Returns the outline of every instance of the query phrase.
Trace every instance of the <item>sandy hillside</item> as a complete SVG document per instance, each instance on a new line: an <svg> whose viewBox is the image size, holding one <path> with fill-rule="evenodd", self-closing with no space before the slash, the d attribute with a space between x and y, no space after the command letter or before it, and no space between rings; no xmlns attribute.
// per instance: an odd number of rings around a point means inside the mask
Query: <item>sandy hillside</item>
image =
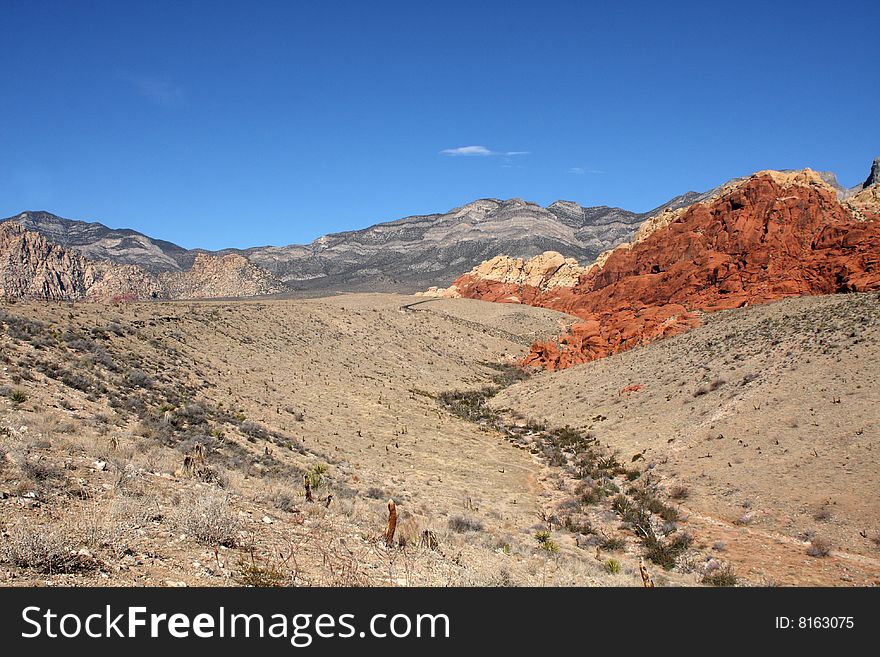
<svg viewBox="0 0 880 657"><path fill-rule="evenodd" d="M543 372L498 394L492 405L511 408L549 424L590 428L600 442L619 452L624 462L639 454L667 491L675 491L688 517L688 526L707 543L723 542L725 558L736 564L739 573L762 582L791 584L876 583L880 575L880 508L876 493L880 486L880 403L880 297L875 293L789 299L768 305L704 315L704 326L680 336L560 372ZM808 555L811 540L830 545L831 556L819 559Z"/></svg>
<svg viewBox="0 0 880 657"><path fill-rule="evenodd" d="M802 583L863 584L877 579L876 443L877 296L870 295L805 299L707 317L707 326L679 338L560 373L523 373L513 366L535 340L557 335L573 320L561 313L519 305L374 294L303 300L99 305L14 303L0 307L0 355L0 580L7 584L296 585L642 585L637 565L643 555L658 585ZM389 496L398 504L399 522L393 548L380 541ZM830 557L809 557L807 530L832 544ZM310 479L315 502L306 501L302 477ZM629 385L641 385L639 392L620 394Z"/></svg>
<svg viewBox="0 0 880 657"><path fill-rule="evenodd" d="M419 299L386 295L352 295L303 301L172 303L135 305L8 304L3 307L0 494L3 538L0 575L7 583L219 584L280 582L287 584L640 584L635 557L621 554L622 572L613 574L562 531L559 551L544 550L533 536L551 496L546 464L487 429L454 416L437 404L438 392L489 386L505 364L523 356L532 340L554 334L566 317L553 311L469 301L437 301L405 307ZM390 550L375 539L385 526L387 498L395 498L400 514L397 537L407 544ZM315 481L313 504L304 500L303 474ZM694 577L660 573L658 581L689 583ZM184 458L205 455L188 470Z"/></svg>

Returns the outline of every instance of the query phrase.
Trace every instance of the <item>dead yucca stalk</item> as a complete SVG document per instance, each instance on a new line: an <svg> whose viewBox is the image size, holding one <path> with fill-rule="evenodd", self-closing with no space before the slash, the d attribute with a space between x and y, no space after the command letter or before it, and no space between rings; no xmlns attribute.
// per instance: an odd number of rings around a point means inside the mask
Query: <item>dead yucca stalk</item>
<svg viewBox="0 0 880 657"><path fill-rule="evenodd" d="M639 570L643 583L644 588L654 588L654 583L644 563L643 559L640 559L639 564Z"/></svg>
<svg viewBox="0 0 880 657"><path fill-rule="evenodd" d="M435 533L431 530L425 529L422 533L420 539L420 546L432 550L437 550L439 546L439 542L437 538Z"/></svg>
<svg viewBox="0 0 880 657"><path fill-rule="evenodd" d="M306 502L314 502L314 497L312 491L311 482L308 475L305 475L303 478L305 495Z"/></svg>
<svg viewBox="0 0 880 657"><path fill-rule="evenodd" d="M195 477L205 473L207 469L204 467L205 461L205 455L204 446L200 443L196 443L190 453L185 454L183 462L183 472L190 477Z"/></svg>
<svg viewBox="0 0 880 657"><path fill-rule="evenodd" d="M387 526L383 536L387 547L392 547L397 524L397 512L396 505L393 499L389 499L388 506L389 514Z"/></svg>

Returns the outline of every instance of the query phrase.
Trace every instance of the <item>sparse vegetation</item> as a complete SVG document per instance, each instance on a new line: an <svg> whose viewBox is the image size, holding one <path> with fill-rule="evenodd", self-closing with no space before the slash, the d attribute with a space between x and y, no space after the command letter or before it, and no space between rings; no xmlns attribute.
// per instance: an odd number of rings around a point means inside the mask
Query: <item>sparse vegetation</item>
<svg viewBox="0 0 880 657"><path fill-rule="evenodd" d="M669 492L670 499L679 500L683 500L687 499L690 495L690 489L686 486L680 485L676 485L671 488Z"/></svg>
<svg viewBox="0 0 880 657"><path fill-rule="evenodd" d="M716 568L710 569L704 574L701 580L703 584L718 587L733 587L737 585L738 579L733 569L729 564L725 564Z"/></svg>
<svg viewBox="0 0 880 657"><path fill-rule="evenodd" d="M760 523L761 530L778 531L781 504L754 485L753 459L814 461L838 454L817 438L837 423L855 444L863 445L871 427L862 410L869 386L854 378L845 386L833 369L807 411L764 384L776 384L776 371L717 342L713 347L698 346L699 369L647 379L646 370L623 358L625 383L645 383L642 393L621 397L612 361L588 386L577 371L525 380L525 373L474 362L493 350L515 352L498 334L440 321L430 313L388 314L346 298L344 314L330 303L298 308L297 322L268 302L257 312L272 319L273 334L234 304L154 304L136 309L53 305L5 307L7 315L29 312L48 321L11 330L0 318L0 358L6 377L0 391L0 502L5 532L18 526L67 527L69 552L82 559L46 572L11 561L1 539L2 576L64 584L125 583L267 586L356 582L427 584L566 584L593 579L619 585L605 564L615 560L628 580L640 555L650 569L673 568L659 576L658 586L699 581L707 585L749 585L703 564L726 557L724 542L703 534L704 523L686 523L679 502L700 515L719 491L733 511L722 520ZM854 527L848 498L830 481L814 504L790 510L799 532L805 519L847 552L853 541L874 553L875 518L863 517ZM234 531L185 529L200 500L226 503L218 524ZM877 312L865 301L852 319L814 314L810 321L845 326L869 318L853 339L869 340ZM388 496L402 503L393 549L380 547ZM434 391L458 386L478 393L444 399L468 409L455 416L476 418L474 427L457 420ZM733 560L764 533L726 528ZM534 456L551 465L536 482L544 490L522 487L522 469ZM388 344L369 333L378 318L405 339L389 360ZM786 367L807 366L787 337L774 355ZM704 487L694 473L703 469L716 478L721 467L733 483L728 487ZM784 557L802 562L815 533L787 546ZM729 378L697 402L690 396L696 380L710 388L717 371ZM297 544L296 561L310 572L278 562L288 538ZM811 577L840 579L828 559L811 569ZM315 335L327 333L337 350L330 355L313 346ZM185 456L195 457L199 445L203 459L189 475L182 470ZM311 505L303 501L303 476L318 490ZM804 343L825 338L803 319ZM208 329L219 347L210 353L198 346ZM682 417L682 427L663 426L667 408ZM768 564L766 581L793 582ZM864 468L852 458L844 466L864 479ZM551 551L535 538L536 530L546 531ZM640 424L646 407L657 424ZM786 418L797 418L797 431L785 430ZM862 582L858 564L850 564L854 582ZM23 403L10 399L17 388L26 394ZM697 541L687 539L687 529L700 533ZM544 510L539 525L532 509ZM768 336L784 329L767 325ZM751 422L767 415L773 423Z"/></svg>
<svg viewBox="0 0 880 657"><path fill-rule="evenodd" d="M77 551L78 543L69 527L63 524L44 527L28 526L18 526L13 528L3 543L2 554L5 561L17 567L32 569L44 574L73 573L94 569L96 565L90 557Z"/></svg>
<svg viewBox="0 0 880 657"><path fill-rule="evenodd" d="M810 556L820 558L828 556L831 551L831 544L829 540L821 537L814 537L811 541L806 553Z"/></svg>
<svg viewBox="0 0 880 657"><path fill-rule="evenodd" d="M241 527L240 523L225 498L201 498L182 506L179 512L178 523L182 531L209 546L235 547L239 540L238 533Z"/></svg>
<svg viewBox="0 0 880 657"><path fill-rule="evenodd" d="M448 523L449 529L457 533L478 532L482 532L485 528L482 522L474 518L458 515L456 515L449 518Z"/></svg>

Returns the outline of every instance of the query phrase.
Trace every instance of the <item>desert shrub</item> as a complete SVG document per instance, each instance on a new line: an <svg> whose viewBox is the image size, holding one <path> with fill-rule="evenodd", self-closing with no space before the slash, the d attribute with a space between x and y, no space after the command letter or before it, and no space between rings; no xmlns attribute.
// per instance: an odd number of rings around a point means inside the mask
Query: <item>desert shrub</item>
<svg viewBox="0 0 880 657"><path fill-rule="evenodd" d="M269 434L263 426L257 422L250 420L243 420L240 425L240 429L246 436L257 439L267 439Z"/></svg>
<svg viewBox="0 0 880 657"><path fill-rule="evenodd" d="M513 365L503 364L498 364L493 367L498 370L499 374L493 376L492 380L498 387L503 388L507 387L515 383L523 381L529 378L530 374L525 368Z"/></svg>
<svg viewBox="0 0 880 657"><path fill-rule="evenodd" d="M622 538L616 537L609 537L604 540L601 544L601 548L608 551L618 551L623 550L625 546L625 542Z"/></svg>
<svg viewBox="0 0 880 657"><path fill-rule="evenodd" d="M287 492L281 492L274 496L274 506L280 510L290 513L294 513L298 511L299 498Z"/></svg>
<svg viewBox="0 0 880 657"><path fill-rule="evenodd" d="M831 549L831 543L826 539L819 537L817 537L812 539L806 553L810 556L819 558L829 556Z"/></svg>
<svg viewBox="0 0 880 657"><path fill-rule="evenodd" d="M621 566L620 562L613 558L609 558L604 562L604 566L606 571L611 574L618 574L621 570Z"/></svg>
<svg viewBox="0 0 880 657"><path fill-rule="evenodd" d="M563 519L562 524L563 528L572 533L576 534L589 535L594 533L594 530L589 520L576 519L570 515L566 515Z"/></svg>
<svg viewBox="0 0 880 657"><path fill-rule="evenodd" d="M596 504L608 496L609 492L603 485L597 484L596 485L585 487L579 499L582 504L589 506Z"/></svg>
<svg viewBox="0 0 880 657"><path fill-rule="evenodd" d="M63 479L64 475L62 470L54 464L43 458L33 458L26 456L20 460L20 466L23 474L30 480L37 483L43 483Z"/></svg>
<svg viewBox="0 0 880 657"><path fill-rule="evenodd" d="M667 570L672 569L676 564L679 556L685 552L693 542L693 538L685 532L674 535L671 539L665 540L658 537L652 530L648 529L643 536L643 544L645 548L645 556L651 561Z"/></svg>
<svg viewBox="0 0 880 657"><path fill-rule="evenodd" d="M4 560L13 565L22 568L30 568L46 574L71 573L92 569L96 566L93 560L75 553L78 544L68 527L62 525L43 528L18 526L12 529L3 544L2 551Z"/></svg>
<svg viewBox="0 0 880 657"><path fill-rule="evenodd" d="M679 500L683 500L688 498L690 494L690 490L685 486L681 485L677 485L672 487L669 494L672 499Z"/></svg>
<svg viewBox="0 0 880 657"><path fill-rule="evenodd" d="M385 499L387 495L385 491L381 488L373 486L368 488L364 493L364 496L371 499Z"/></svg>
<svg viewBox="0 0 880 657"><path fill-rule="evenodd" d="M728 565L707 571L703 576L701 581L704 584L717 587L732 587L737 585L738 579L729 563Z"/></svg>
<svg viewBox="0 0 880 657"><path fill-rule="evenodd" d="M612 509L622 517L625 517L629 513L633 505L630 499L623 494L619 494L612 500Z"/></svg>
<svg viewBox="0 0 880 657"><path fill-rule="evenodd" d="M480 390L470 391L449 391L441 393L438 398L440 403L446 410L455 415L471 422L490 421L497 420L498 416L497 412L489 408L485 402L497 393L497 388L488 387Z"/></svg>
<svg viewBox="0 0 880 657"><path fill-rule="evenodd" d="M190 424L200 425L206 423L208 412L204 405L197 402L182 405L176 412L176 416ZM175 406L170 405L172 409Z"/></svg>
<svg viewBox="0 0 880 657"><path fill-rule="evenodd" d="M186 505L182 505L178 515L178 523L181 530L208 545L219 545L229 547L235 547L241 525L225 498L200 498Z"/></svg>
<svg viewBox="0 0 880 657"><path fill-rule="evenodd" d="M10 392L8 396L11 401L15 404L19 404L24 403L27 399L26 393L19 389L15 389Z"/></svg>
<svg viewBox="0 0 880 657"><path fill-rule="evenodd" d="M152 378L144 371L138 368L134 368L127 373L125 381L127 385L131 387L150 388L153 384Z"/></svg>
<svg viewBox="0 0 880 657"><path fill-rule="evenodd" d="M668 522L675 522L680 519L680 515L677 509L669 505L665 504L662 500L655 496L647 489L641 489L636 492L636 497L639 503L648 511L659 516L664 520Z"/></svg>
<svg viewBox="0 0 880 657"><path fill-rule="evenodd" d="M134 497L128 496L119 496L113 500L111 513L114 518L120 519L133 525L144 525L151 522L159 522L163 519L163 515L155 499L145 493Z"/></svg>
<svg viewBox="0 0 880 657"><path fill-rule="evenodd" d="M268 562L248 562L241 565L236 580L240 585L259 588L272 588L285 586L289 578L282 569L276 565Z"/></svg>
<svg viewBox="0 0 880 657"><path fill-rule="evenodd" d="M449 517L448 525L451 530L457 533L476 532L482 532L485 528L482 522L476 519L459 515Z"/></svg>
<svg viewBox="0 0 880 657"><path fill-rule="evenodd" d="M115 321L110 321L105 327L105 332L112 333L118 336L123 336L125 333L125 331L121 324Z"/></svg>
<svg viewBox="0 0 880 657"><path fill-rule="evenodd" d="M813 516L813 520L820 522L827 521L831 519L832 515L831 509L827 505L823 505Z"/></svg>
<svg viewBox="0 0 880 657"><path fill-rule="evenodd" d="M67 386L83 392L88 392L92 387L92 381L84 376L78 373L67 371L63 371L60 375L60 381Z"/></svg>

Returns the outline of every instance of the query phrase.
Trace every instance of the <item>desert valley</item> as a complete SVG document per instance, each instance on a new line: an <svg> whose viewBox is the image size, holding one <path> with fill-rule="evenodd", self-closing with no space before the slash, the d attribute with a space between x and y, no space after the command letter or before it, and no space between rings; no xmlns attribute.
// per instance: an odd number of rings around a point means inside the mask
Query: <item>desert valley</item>
<svg viewBox="0 0 880 657"><path fill-rule="evenodd" d="M483 199L444 214L410 217L300 245L210 252L189 250L134 232L63 219L45 212L25 212L0 222L0 584L9 585L643 586L880 585L880 389L880 159L863 184L846 189L829 173L766 170L702 193L688 192L645 214L560 201L545 208L522 200Z"/></svg>

